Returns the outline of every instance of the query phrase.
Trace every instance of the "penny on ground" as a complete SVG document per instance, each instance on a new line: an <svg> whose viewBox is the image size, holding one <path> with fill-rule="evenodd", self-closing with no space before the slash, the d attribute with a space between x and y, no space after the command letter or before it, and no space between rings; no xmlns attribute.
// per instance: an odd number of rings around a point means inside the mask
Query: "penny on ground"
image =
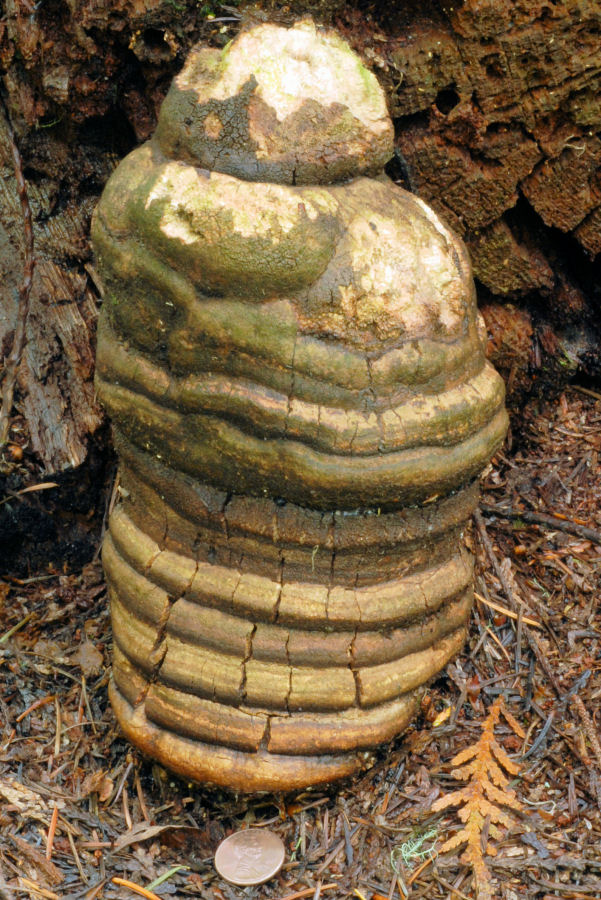
<svg viewBox="0 0 601 900"><path fill-rule="evenodd" d="M283 864L285 856L285 848L281 839L275 833L259 828L249 828L232 834L220 843L215 854L214 863L219 874L228 881L239 886L257 885L267 881L277 874Z"/></svg>

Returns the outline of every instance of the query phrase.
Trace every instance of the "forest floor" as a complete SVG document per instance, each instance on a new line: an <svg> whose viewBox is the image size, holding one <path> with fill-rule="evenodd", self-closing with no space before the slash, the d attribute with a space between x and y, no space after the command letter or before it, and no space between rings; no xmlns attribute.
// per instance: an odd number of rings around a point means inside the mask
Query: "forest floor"
<svg viewBox="0 0 601 900"><path fill-rule="evenodd" d="M65 898L201 897L207 900L284 900L355 897L364 900L435 898L561 898L601 898L601 749L599 742L601 683L601 396L572 386L555 402L526 409L521 437L499 454L483 481L482 513L469 536L477 559L476 599L468 643L460 657L429 687L419 719L407 735L380 751L377 764L361 776L334 787L290 796L243 797L182 783L142 757L121 738L107 699L111 638L109 614L100 565L96 562L73 574L49 573L0 583L0 898ZM219 841L233 831L250 825L273 829L284 841L287 853L283 870L265 886L233 888L216 873L212 860Z"/></svg>

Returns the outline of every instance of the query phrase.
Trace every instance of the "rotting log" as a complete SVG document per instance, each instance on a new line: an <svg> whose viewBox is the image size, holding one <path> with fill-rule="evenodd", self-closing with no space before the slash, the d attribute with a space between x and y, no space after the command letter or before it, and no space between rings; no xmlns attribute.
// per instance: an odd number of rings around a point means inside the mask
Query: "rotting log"
<svg viewBox="0 0 601 900"><path fill-rule="evenodd" d="M124 159L111 177L94 215L92 234L105 297L99 327L96 385L113 423L120 462L120 500L111 514L103 551L115 642L111 700L125 734L146 753L187 778L246 791L293 789L341 778L369 764L374 747L405 730L426 683L462 648L472 599L472 560L462 537L478 498L477 478L505 437L504 384L485 357L486 333L476 305L469 259L462 243L421 200L394 184L382 171L393 152L393 128L379 83L340 37L305 20L288 29L266 24L244 31L222 52L202 46L193 51L165 97L155 136Z"/></svg>
<svg viewBox="0 0 601 900"><path fill-rule="evenodd" d="M37 171L36 177L24 166L27 202L33 222L33 251L35 259L30 291L24 289L25 271L31 271L32 258L27 233L29 216L24 214L18 190L13 156L10 129L0 108L0 270L3 278L0 296L0 379L2 438L8 425L8 444L0 440L0 574L28 575L33 571L81 567L93 557L98 539L92 524L103 516L106 473L113 459L106 445L105 417L96 400L93 382L98 294L90 276L89 221L96 198L70 197L71 191L56 171L57 159L50 163L48 172ZM80 151L78 160L66 161L67 148L63 147L63 178L67 178L73 166L92 174ZM50 490L14 496L24 486L36 486L40 481L54 485Z"/></svg>
<svg viewBox="0 0 601 900"><path fill-rule="evenodd" d="M507 379L511 375L516 399L526 393L533 377L550 386L561 368L565 377L579 368L595 377L601 370L599 351L598 286L601 245L601 7L596 0L503 0L470 0L456 4L431 4L421 16L400 10L395 21L379 19L389 39L382 61L397 78L389 93L403 165L414 188L466 241L480 286L485 319L494 332L498 301L512 302L503 314L511 332L518 333L526 317L530 323L510 355L492 356Z"/></svg>
<svg viewBox="0 0 601 900"><path fill-rule="evenodd" d="M57 203L58 185L48 181L37 184L28 181L27 192L33 219L35 266L26 326L26 338L18 373L19 407L27 423L30 447L40 460L45 472L51 473L78 466L86 460L90 438L103 422L103 415L95 399L93 384L94 360L93 342L97 315L96 296L84 266L88 256L88 232L93 203L69 205L51 215L53 205ZM4 359L8 356L13 343L24 263L24 222L15 179L9 134L5 119L0 110L0 255L2 266L2 301L0 305L0 345Z"/></svg>

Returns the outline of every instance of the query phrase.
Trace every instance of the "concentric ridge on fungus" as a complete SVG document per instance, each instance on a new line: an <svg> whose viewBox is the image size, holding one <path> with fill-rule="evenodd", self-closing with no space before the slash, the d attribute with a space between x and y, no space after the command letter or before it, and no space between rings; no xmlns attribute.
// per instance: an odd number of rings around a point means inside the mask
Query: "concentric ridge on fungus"
<svg viewBox="0 0 601 900"><path fill-rule="evenodd" d="M386 179L382 168L393 152L393 130L377 80L338 36L304 21L289 29L265 24L244 32L223 51L194 50L163 104L155 137L124 159L108 183L93 221L93 238L106 295L99 328L97 387L114 424L122 490L103 549L115 638L112 702L125 733L144 751L186 777L243 790L292 789L348 775L369 762L371 749L401 732L411 720L424 685L461 648L472 599L472 562L461 535L477 502L477 479L507 430L503 383L484 358L484 342L466 250L424 203Z"/></svg>

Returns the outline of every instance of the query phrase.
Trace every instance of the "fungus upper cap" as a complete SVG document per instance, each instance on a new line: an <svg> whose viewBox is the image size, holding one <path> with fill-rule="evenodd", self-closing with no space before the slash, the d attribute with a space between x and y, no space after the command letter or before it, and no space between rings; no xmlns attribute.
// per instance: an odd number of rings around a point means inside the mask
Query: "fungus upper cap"
<svg viewBox="0 0 601 900"><path fill-rule="evenodd" d="M393 127L387 111L385 97L374 75L364 67L359 58L337 34L317 28L311 20L305 20L288 29L270 23L243 32L222 51L203 48L193 49L182 72L176 78L161 108L156 138L164 155L251 181L271 181L286 184L330 183L380 171L393 154Z"/></svg>

